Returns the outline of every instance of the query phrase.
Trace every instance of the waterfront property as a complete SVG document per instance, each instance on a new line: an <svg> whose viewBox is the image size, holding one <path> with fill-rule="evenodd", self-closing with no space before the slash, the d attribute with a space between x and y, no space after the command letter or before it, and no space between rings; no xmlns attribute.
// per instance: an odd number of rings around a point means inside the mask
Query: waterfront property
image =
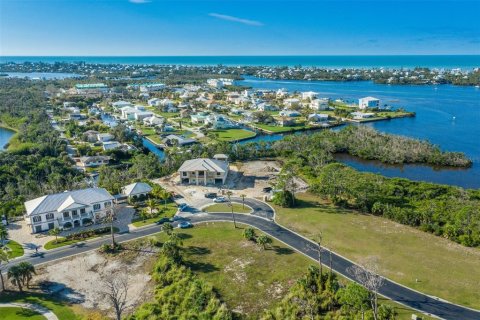
<svg viewBox="0 0 480 320"><path fill-rule="evenodd" d="M216 154L213 159L203 158L194 159L185 161L179 169L178 171L180 175L180 182L182 183L199 185L200 184L206 185L219 183L224 184L228 175L229 170L228 157L222 154Z"/></svg>
<svg viewBox="0 0 480 320"><path fill-rule="evenodd" d="M47 195L25 202L26 213L24 217L28 225L31 229L32 233L36 233L49 230L57 227L63 229L69 229L73 227L79 227L88 224L99 222L108 215L112 213L113 197L108 191L102 188L89 188Z"/></svg>
<svg viewBox="0 0 480 320"><path fill-rule="evenodd" d="M380 100L376 98L372 97L365 97L359 99L359 107L360 109L373 108L378 108L380 105Z"/></svg>
<svg viewBox="0 0 480 320"><path fill-rule="evenodd" d="M107 165L109 162L111 158L108 156L83 156L74 160L76 161L78 167L84 168L84 169L88 167L97 167L103 165Z"/></svg>
<svg viewBox="0 0 480 320"><path fill-rule="evenodd" d="M357 112L352 112L351 114L353 118L353 119L358 120L371 118L375 117L375 113L371 113Z"/></svg>

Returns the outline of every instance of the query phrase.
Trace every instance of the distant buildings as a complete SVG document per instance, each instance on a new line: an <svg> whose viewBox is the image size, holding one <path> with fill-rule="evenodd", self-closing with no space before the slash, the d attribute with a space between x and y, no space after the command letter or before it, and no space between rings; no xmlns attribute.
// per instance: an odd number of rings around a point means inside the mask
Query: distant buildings
<svg viewBox="0 0 480 320"><path fill-rule="evenodd" d="M371 113L357 112L352 112L351 114L353 118L353 119L358 120L370 118L373 118L375 115L375 113Z"/></svg>
<svg viewBox="0 0 480 320"><path fill-rule="evenodd" d="M380 100L376 98L372 97L367 97L359 99L359 107L360 109L373 108L378 108L380 105Z"/></svg>
<svg viewBox="0 0 480 320"><path fill-rule="evenodd" d="M181 183L203 185L220 183L224 184L228 175L229 168L228 157L222 154L216 154L213 159L203 158L194 159L185 161L179 169L180 179Z"/></svg>
<svg viewBox="0 0 480 320"><path fill-rule="evenodd" d="M54 228L69 229L75 227L79 227L85 224L98 222L106 216L112 213L113 202L114 198L104 188L90 188L78 190L62 192L62 193L47 195L28 201L24 203L26 210L25 219L32 232L36 233L49 230Z"/></svg>
<svg viewBox="0 0 480 320"><path fill-rule="evenodd" d="M207 80L207 84L212 87L219 89L224 87L225 86L229 86L233 85L233 79L221 78L217 79L209 79Z"/></svg>
<svg viewBox="0 0 480 320"><path fill-rule="evenodd" d="M76 84L75 87L76 93L82 95L87 94L103 94L108 92L110 88L106 85L102 83L95 83L93 84Z"/></svg>
<svg viewBox="0 0 480 320"><path fill-rule="evenodd" d="M301 97L302 95L302 100L306 100L308 99L312 100L316 98L317 98L318 94L317 92L309 91L307 92L302 92Z"/></svg>
<svg viewBox="0 0 480 320"><path fill-rule="evenodd" d="M127 89L138 90L142 93L147 93L157 91L159 91L165 88L166 87L165 84L161 83L144 83L142 84L131 84L127 86Z"/></svg>

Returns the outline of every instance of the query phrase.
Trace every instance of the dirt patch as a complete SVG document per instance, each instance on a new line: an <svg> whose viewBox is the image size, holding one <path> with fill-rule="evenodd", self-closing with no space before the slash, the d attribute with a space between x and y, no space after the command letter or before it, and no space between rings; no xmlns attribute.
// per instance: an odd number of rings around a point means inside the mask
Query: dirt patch
<svg viewBox="0 0 480 320"><path fill-rule="evenodd" d="M144 253L134 255L127 253L128 258L122 257L122 254L114 257L110 256L106 256L94 251L87 253L39 267L37 271L38 275L35 279L41 290L57 295L62 298L87 309L99 311L109 312L111 307L103 292L102 282L108 277L112 275L125 276L128 281L128 286L127 301L129 301L132 310L137 306L151 298L153 293L153 285L151 281L150 271L153 264L156 259L154 254Z"/></svg>
<svg viewBox="0 0 480 320"><path fill-rule="evenodd" d="M244 283L247 281L247 275L245 271L244 270L246 267L254 262L253 258L247 258L245 259L237 258L224 267L224 272L227 273L231 274L231 276L237 281L235 282Z"/></svg>

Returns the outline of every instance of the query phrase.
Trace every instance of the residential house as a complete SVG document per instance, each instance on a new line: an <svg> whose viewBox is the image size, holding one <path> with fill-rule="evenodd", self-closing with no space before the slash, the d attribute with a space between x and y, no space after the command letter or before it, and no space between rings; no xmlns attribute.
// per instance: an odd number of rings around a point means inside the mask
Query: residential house
<svg viewBox="0 0 480 320"><path fill-rule="evenodd" d="M308 120L311 122L324 122L328 121L329 117L329 115L327 114L323 114L313 113L308 115Z"/></svg>
<svg viewBox="0 0 480 320"><path fill-rule="evenodd" d="M163 117L159 117L155 115L152 115L152 116L144 118L143 121L144 125L149 126L160 126L165 123L165 119Z"/></svg>
<svg viewBox="0 0 480 320"><path fill-rule="evenodd" d="M288 91L286 89L280 88L282 89L278 89L276 93L276 97L279 98L283 98L287 96L288 95Z"/></svg>
<svg viewBox="0 0 480 320"><path fill-rule="evenodd" d="M367 97L359 99L359 107L360 109L373 108L378 108L380 105L380 100L376 98L372 97Z"/></svg>
<svg viewBox="0 0 480 320"><path fill-rule="evenodd" d="M122 145L117 141L110 141L106 142L103 142L103 146L102 146L104 151L112 150L117 149L122 147Z"/></svg>
<svg viewBox="0 0 480 320"><path fill-rule="evenodd" d="M224 86L224 84L222 80L220 79L208 79L207 82L208 85L214 88L219 89L223 88Z"/></svg>
<svg viewBox="0 0 480 320"><path fill-rule="evenodd" d="M139 88L140 92L144 92L145 93L163 90L166 87L165 84L161 83L147 83L139 85Z"/></svg>
<svg viewBox="0 0 480 320"><path fill-rule="evenodd" d="M319 99L315 99L310 102L309 107L314 110L320 111L321 110L328 110L329 108L329 99L327 98L321 98Z"/></svg>
<svg viewBox="0 0 480 320"><path fill-rule="evenodd" d="M371 113L357 112L352 112L351 114L353 118L354 119L359 120L363 119L372 118L375 116L375 113Z"/></svg>
<svg viewBox="0 0 480 320"><path fill-rule="evenodd" d="M97 167L99 166L108 164L111 158L107 156L83 156L81 157L76 159L77 166L82 168L93 167Z"/></svg>
<svg viewBox="0 0 480 320"><path fill-rule="evenodd" d="M191 115L190 118L191 118L191 122L195 124L204 124L206 119L207 119L208 115L208 113L203 112L199 112L199 113Z"/></svg>
<svg viewBox="0 0 480 320"><path fill-rule="evenodd" d="M77 84L75 85L75 89L77 94L82 95L87 94L85 95L91 94L95 95L96 94L103 94L108 92L109 90L108 86L102 83L96 83L92 84Z"/></svg>
<svg viewBox="0 0 480 320"><path fill-rule="evenodd" d="M257 105L257 110L260 111L277 111L279 108L270 104L264 103L264 102Z"/></svg>
<svg viewBox="0 0 480 320"><path fill-rule="evenodd" d="M118 110L124 107L130 107L133 105L129 102L125 101L117 101L113 103L112 102L112 107L116 110Z"/></svg>
<svg viewBox="0 0 480 320"><path fill-rule="evenodd" d="M157 98L153 98L148 100L148 105L151 106L159 106L160 104L161 99Z"/></svg>
<svg viewBox="0 0 480 320"><path fill-rule="evenodd" d="M47 195L25 202L26 213L24 217L28 226L31 228L32 233L47 231L54 228L68 229L74 227L79 227L88 224L100 222L103 218L112 213L113 202L114 198L104 188L90 188L78 190L67 191L60 193Z"/></svg>
<svg viewBox="0 0 480 320"><path fill-rule="evenodd" d="M185 146L197 143L198 142L194 139L190 138L185 138L181 136L171 134L167 136L162 140L166 145L171 146L175 145L180 146Z"/></svg>
<svg viewBox="0 0 480 320"><path fill-rule="evenodd" d="M180 182L187 184L197 184L195 185L203 184L203 185L220 183L224 184L228 175L229 169L228 159L222 155L216 155L217 159L199 158L185 161L179 169L178 171L180 175Z"/></svg>
<svg viewBox="0 0 480 320"><path fill-rule="evenodd" d="M279 112L279 115L283 117L297 117L301 116L301 113L297 111L293 110L283 110Z"/></svg>
<svg viewBox="0 0 480 320"><path fill-rule="evenodd" d="M308 99L312 100L317 98L318 94L317 92L309 91L307 92L302 92L301 94L302 100L306 100Z"/></svg>
<svg viewBox="0 0 480 320"><path fill-rule="evenodd" d="M294 107L299 106L300 102L300 100L296 98L288 98L284 100L284 105L287 107Z"/></svg>
<svg viewBox="0 0 480 320"><path fill-rule="evenodd" d="M99 132L97 131L92 130L88 130L83 133L83 138L84 136L85 140L92 143L98 141L98 136Z"/></svg>
<svg viewBox="0 0 480 320"><path fill-rule="evenodd" d="M114 135L113 135L109 133L98 133L97 136L97 140L100 142L106 142L110 141L114 139Z"/></svg>
<svg viewBox="0 0 480 320"><path fill-rule="evenodd" d="M143 198L147 196L152 191L152 187L148 184L143 182L136 182L123 187L122 190L122 194L130 199Z"/></svg>

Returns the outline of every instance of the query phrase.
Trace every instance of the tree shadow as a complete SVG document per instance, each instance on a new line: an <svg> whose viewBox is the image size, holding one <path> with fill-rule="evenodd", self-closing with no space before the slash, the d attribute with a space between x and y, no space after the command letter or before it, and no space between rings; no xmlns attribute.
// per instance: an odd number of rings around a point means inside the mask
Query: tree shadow
<svg viewBox="0 0 480 320"><path fill-rule="evenodd" d="M184 240L192 238L193 236L189 234L185 233L179 233L177 234L180 239Z"/></svg>
<svg viewBox="0 0 480 320"><path fill-rule="evenodd" d="M21 319L28 318L36 316L41 315L41 314L33 310L26 308L21 308L21 309L15 312L15 315L21 318Z"/></svg>
<svg viewBox="0 0 480 320"><path fill-rule="evenodd" d="M66 300L72 303L79 304L85 302L85 295L69 287L62 283L49 281L43 281L38 284L39 289L45 294Z"/></svg>
<svg viewBox="0 0 480 320"><path fill-rule="evenodd" d="M215 271L219 271L220 269L216 266L210 263L198 262L188 261L184 264L193 271L195 272L196 271L206 273L214 272Z"/></svg>
<svg viewBox="0 0 480 320"><path fill-rule="evenodd" d="M289 255L294 253L295 251L289 248L276 246L272 246L271 248L276 254L281 255Z"/></svg>
<svg viewBox="0 0 480 320"><path fill-rule="evenodd" d="M184 248L184 250L187 254L192 255L204 255L212 253L210 252L212 251L208 248L204 247L193 246L189 246L189 247Z"/></svg>

